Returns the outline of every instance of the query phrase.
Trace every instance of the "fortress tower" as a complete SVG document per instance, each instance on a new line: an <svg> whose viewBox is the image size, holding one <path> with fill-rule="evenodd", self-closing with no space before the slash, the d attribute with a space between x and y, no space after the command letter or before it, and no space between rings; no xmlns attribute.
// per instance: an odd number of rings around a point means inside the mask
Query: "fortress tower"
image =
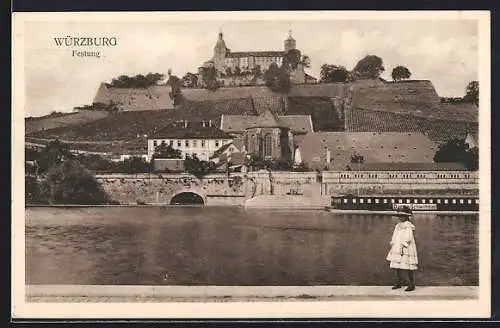
<svg viewBox="0 0 500 328"><path fill-rule="evenodd" d="M218 35L218 39L216 44L214 48L214 55L213 60L215 68L219 71L222 71L225 63L225 59L229 49L227 48L224 40L223 39L223 35L222 30L221 30Z"/></svg>
<svg viewBox="0 0 500 328"><path fill-rule="evenodd" d="M296 49L296 40L292 37L292 33L290 29L288 38L284 41L284 52L286 53L291 50Z"/></svg>

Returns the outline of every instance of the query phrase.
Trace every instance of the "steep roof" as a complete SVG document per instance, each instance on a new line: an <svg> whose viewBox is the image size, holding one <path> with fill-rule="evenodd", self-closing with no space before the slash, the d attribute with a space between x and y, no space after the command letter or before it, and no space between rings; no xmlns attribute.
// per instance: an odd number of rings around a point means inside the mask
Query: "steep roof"
<svg viewBox="0 0 500 328"><path fill-rule="evenodd" d="M110 87L103 83L102 82L94 98L93 102L107 104L115 103L120 109L128 111L131 110L144 110L167 109L173 108L173 102L169 95L170 88L166 86L154 86L147 88L122 88Z"/></svg>
<svg viewBox="0 0 500 328"><path fill-rule="evenodd" d="M254 57L280 57L284 56L285 52L283 51L249 51L247 52L230 52L226 54L226 58L237 58L253 56Z"/></svg>
<svg viewBox="0 0 500 328"><path fill-rule="evenodd" d="M258 116L254 115L250 116L240 115L223 115L221 119L221 130L229 133L231 132L235 133L242 132L248 128L261 127L284 127L288 128L295 133L308 133L313 131L311 117L308 115L296 115L276 116L269 111L265 111L264 113Z"/></svg>
<svg viewBox="0 0 500 328"><path fill-rule="evenodd" d="M302 160L308 163L313 167L319 167L328 166L336 169L343 170L345 166L351 163L351 156L355 154L362 155L365 163L389 163L393 162L420 163L429 163L433 162L433 157L436 150L436 145L428 137L421 133L391 132L320 132L307 134L303 137L299 144L299 148ZM331 159L330 163L326 160L327 150L329 150Z"/></svg>

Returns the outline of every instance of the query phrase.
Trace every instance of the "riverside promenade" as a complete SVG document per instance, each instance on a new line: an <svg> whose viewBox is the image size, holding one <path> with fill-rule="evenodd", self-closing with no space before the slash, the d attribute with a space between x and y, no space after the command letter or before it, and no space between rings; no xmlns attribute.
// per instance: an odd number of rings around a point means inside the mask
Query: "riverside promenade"
<svg viewBox="0 0 500 328"><path fill-rule="evenodd" d="M26 285L26 302L221 302L298 301L345 301L368 300L469 300L478 298L478 286L429 286L417 287L415 291L405 293L404 289L392 290L390 286L183 286L177 285L173 286L91 285Z"/></svg>

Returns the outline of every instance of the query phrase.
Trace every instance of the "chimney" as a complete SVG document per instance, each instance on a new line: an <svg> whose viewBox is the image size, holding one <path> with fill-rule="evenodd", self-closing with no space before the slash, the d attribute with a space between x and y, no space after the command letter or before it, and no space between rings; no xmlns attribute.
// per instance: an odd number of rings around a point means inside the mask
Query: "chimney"
<svg viewBox="0 0 500 328"><path fill-rule="evenodd" d="M187 120L184 120L184 128L187 128L188 122Z"/></svg>

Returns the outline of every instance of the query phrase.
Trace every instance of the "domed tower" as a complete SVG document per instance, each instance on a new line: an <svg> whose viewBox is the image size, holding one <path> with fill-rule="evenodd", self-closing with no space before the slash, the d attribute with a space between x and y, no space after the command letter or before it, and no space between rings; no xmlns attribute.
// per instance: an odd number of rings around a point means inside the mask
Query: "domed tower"
<svg viewBox="0 0 500 328"><path fill-rule="evenodd" d="M228 50L225 43L223 39L223 34L221 30L218 35L218 39L216 44L214 48L214 57L213 59L215 68L219 71L223 70L225 58L228 51Z"/></svg>
<svg viewBox="0 0 500 328"><path fill-rule="evenodd" d="M296 49L296 40L292 37L291 33L292 34L291 30L289 30L289 34L288 38L284 41L284 49L285 53L286 53L291 50Z"/></svg>

